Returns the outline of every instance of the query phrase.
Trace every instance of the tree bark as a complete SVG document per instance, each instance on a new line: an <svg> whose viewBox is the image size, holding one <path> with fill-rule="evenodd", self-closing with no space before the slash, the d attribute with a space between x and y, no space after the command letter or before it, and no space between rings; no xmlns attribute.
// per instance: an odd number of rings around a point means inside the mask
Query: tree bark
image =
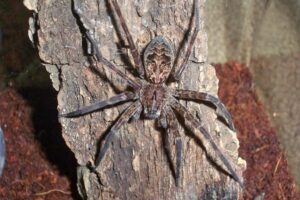
<svg viewBox="0 0 300 200"><path fill-rule="evenodd" d="M162 137L163 131L159 129L154 121L142 119L128 123L117 133L104 158L95 172L88 166L93 165L103 137L120 114L129 104L126 103L81 117L68 119L60 118L62 126L62 133L67 145L73 151L78 163L78 188L83 199L234 199L240 199L241 193L238 184L232 179L221 171L208 159L199 142L189 136L188 132L181 128L180 132L183 143L183 158L180 187L176 188L170 162L167 158ZM90 27L94 32L95 39L105 57L127 73L135 73L130 63L128 46L118 20L112 14L112 9L107 1L59 0L38 1L34 0L25 0L25 5L36 13L30 20L30 29L29 34L33 42L37 46L41 60L50 74L54 87L58 92L58 107L60 114L72 111L98 100L103 100L127 89L126 83L102 64L96 66L99 70L95 74L88 57L90 46L84 37L80 23L74 15L73 9L74 3L79 6L85 16L90 22ZM119 0L120 7L135 42L141 53L155 33L169 38L176 50L180 47L189 25L193 7L193 0L149 0L131 1ZM171 84L172 88L188 89L206 92L217 97L218 81L213 67L206 63L207 55L207 37L204 30L203 11L204 1L200 0L201 31L198 35L188 67L179 83ZM215 110L203 104L182 102L194 113L199 113L203 120L207 130L219 140L220 145L224 147L235 165L237 171L240 176L245 167L245 162L238 157L238 148L239 144L235 133L231 131L222 123L216 119ZM172 152L172 159L175 153L174 146ZM187 48L184 42L182 48Z"/></svg>

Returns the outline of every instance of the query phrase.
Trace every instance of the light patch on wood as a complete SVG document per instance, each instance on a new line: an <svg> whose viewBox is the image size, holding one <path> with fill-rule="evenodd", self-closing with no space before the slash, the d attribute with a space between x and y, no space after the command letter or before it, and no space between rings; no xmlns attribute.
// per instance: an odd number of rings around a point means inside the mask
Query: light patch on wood
<svg viewBox="0 0 300 200"><path fill-rule="evenodd" d="M134 171L139 171L140 167L140 160L139 155L136 155L133 160L132 163L132 164Z"/></svg>
<svg viewBox="0 0 300 200"><path fill-rule="evenodd" d="M27 9L35 11L37 13L38 12L37 8L37 4L38 0L24 0L23 3L27 8Z"/></svg>

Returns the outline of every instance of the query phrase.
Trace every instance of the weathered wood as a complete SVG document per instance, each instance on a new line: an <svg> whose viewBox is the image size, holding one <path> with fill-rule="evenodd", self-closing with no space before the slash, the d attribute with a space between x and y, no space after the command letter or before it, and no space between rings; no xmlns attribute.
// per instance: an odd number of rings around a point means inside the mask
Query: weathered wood
<svg viewBox="0 0 300 200"><path fill-rule="evenodd" d="M62 133L66 143L74 153L79 165L78 170L78 186L80 193L84 199L229 199L238 199L241 192L237 183L215 167L213 163L208 160L198 140L190 137L182 128L180 132L183 142L183 150L182 177L180 187L175 187L175 182L162 140L163 133L152 120L142 120L134 121L124 126L115 137L107 153L97 169L97 174L88 167L93 165L98 151L101 139L115 120L128 104L124 104L81 117L68 119L60 118L63 129ZM98 100L107 98L126 89L126 83L102 65L98 63L99 73L92 70L87 55L89 47L80 30L81 27L72 11L73 2L66 0L54 0L42 1L26 0L25 5L37 13L38 19L37 23L31 20L31 31L41 59L50 73L54 86L58 91L58 108L61 113L72 111ZM141 53L154 34L160 34L170 39L175 49L178 49L188 28L193 7L193 0L184 1L150 0L131 1L119 0L120 6L133 37ZM88 1L76 0L87 19L91 22L90 27L94 29L94 37L100 45L103 55L123 70L127 69L129 74L133 71L127 56L129 50L123 47L128 44L119 38L125 38L119 24L113 16L108 2L93 0ZM218 83L213 66L204 63L207 57L207 38L203 28L205 24L201 16L201 30L198 36L189 66L185 72L180 83L170 85L174 88L189 89L207 92L213 95L217 95ZM207 130L217 138L230 156L239 174L245 169L245 163L237 157L238 141L235 133L231 131L217 119L213 109L207 106L189 102L186 106L194 113L199 112L205 123ZM203 9L204 1L200 1L200 15L203 16ZM175 151L173 147L172 154L174 158Z"/></svg>

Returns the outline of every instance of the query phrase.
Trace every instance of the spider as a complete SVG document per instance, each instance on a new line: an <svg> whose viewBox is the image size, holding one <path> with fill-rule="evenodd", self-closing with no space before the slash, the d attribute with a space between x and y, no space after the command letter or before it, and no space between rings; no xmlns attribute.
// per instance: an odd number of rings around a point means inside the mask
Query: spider
<svg viewBox="0 0 300 200"><path fill-rule="evenodd" d="M161 127L169 134L174 134L175 138L176 163L175 182L177 186L180 178L180 172L182 156L182 142L179 134L177 117L182 116L185 127L198 136L202 143L208 157L217 165L243 187L243 183L221 149L217 144L209 133L204 127L200 118L196 118L178 101L179 99L210 102L216 109L217 115L223 119L230 129L235 130L231 117L222 102L216 97L206 93L188 90L175 90L168 87L167 83L171 77L176 81L180 80L181 76L188 64L189 58L200 28L199 4L198 0L194 0L194 5L189 31L192 31L188 39L189 41L186 52L184 52L184 58L175 72L176 66L174 66L175 55L174 50L168 39L162 36L157 36L149 42L144 51L143 56L143 60L135 44L116 0L108 0L120 23L129 44L130 51L133 58L134 66L140 77L131 78L121 71L112 63L102 56L101 52L97 44L87 29L85 32L86 39L90 42L97 61L114 72L119 76L125 80L132 89L131 91L125 91L117 95L90 105L69 113L62 114L59 116L69 118L78 117L113 105L130 101L132 102L123 112L113 125L105 137L95 162L95 168L99 165L109 147L113 137L123 125L131 119L139 119L142 115L146 118L158 120ZM84 18L79 9L75 7L74 12L80 19Z"/></svg>

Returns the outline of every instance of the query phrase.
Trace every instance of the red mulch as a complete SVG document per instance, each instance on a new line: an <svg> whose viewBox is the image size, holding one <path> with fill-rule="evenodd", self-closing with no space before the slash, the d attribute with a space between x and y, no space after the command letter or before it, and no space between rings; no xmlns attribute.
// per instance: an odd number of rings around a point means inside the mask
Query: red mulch
<svg viewBox="0 0 300 200"><path fill-rule="evenodd" d="M244 197L246 199L252 199L262 193L266 193L264 200L295 200L300 199L296 189L295 184L288 167L284 152L280 149L280 145L276 135L276 131L271 125L269 118L264 107L254 91L252 79L249 69L242 65L236 62L229 62L222 65L219 64L215 66L219 80L219 96L222 100L232 115L236 127L238 131L238 138L240 142L240 147L239 152L241 157L247 161L247 169L244 173L245 185L246 191Z"/></svg>
<svg viewBox="0 0 300 200"><path fill-rule="evenodd" d="M63 200L72 199L70 189L70 180L65 176L61 175L57 168L50 164L43 151L40 144L35 138L30 106L25 101L17 92L11 89L8 89L4 91L0 91L0 125L3 129L5 138L7 155L6 162L2 177L0 177L0 200L7 200Z"/></svg>

